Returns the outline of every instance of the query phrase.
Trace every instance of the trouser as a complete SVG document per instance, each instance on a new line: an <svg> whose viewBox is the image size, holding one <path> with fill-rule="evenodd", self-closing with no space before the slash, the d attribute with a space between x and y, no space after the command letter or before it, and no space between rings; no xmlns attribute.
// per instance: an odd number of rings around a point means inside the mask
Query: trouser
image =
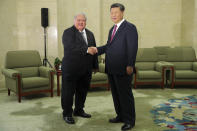
<svg viewBox="0 0 197 131"><path fill-rule="evenodd" d="M125 123L132 124L134 127L135 123L136 116L135 113L135 107L134 98L131 87L132 75L118 75L108 74L109 80L111 86L111 90L114 104L115 110L118 118L119 118Z"/></svg>
<svg viewBox="0 0 197 131"><path fill-rule="evenodd" d="M82 111L83 111L84 105L86 98L88 90L90 86L91 74L89 73L85 73L87 74L81 75L79 76L72 79L71 79L67 77L63 74L62 75L62 81L61 98L61 103L63 111L63 115L64 117L67 116L71 117L73 112L73 107L72 109L73 103L73 98L75 94L75 111L79 112Z"/></svg>

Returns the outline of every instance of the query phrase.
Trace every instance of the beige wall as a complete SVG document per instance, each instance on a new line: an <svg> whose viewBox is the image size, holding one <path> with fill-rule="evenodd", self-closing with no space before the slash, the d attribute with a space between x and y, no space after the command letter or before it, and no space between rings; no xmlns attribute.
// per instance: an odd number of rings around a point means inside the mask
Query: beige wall
<svg viewBox="0 0 197 131"><path fill-rule="evenodd" d="M193 19L194 23L194 28L193 26L194 31L192 32L194 32L193 37L193 45L196 50L197 53L197 1L195 1L194 7L195 5L194 12L194 21Z"/></svg>
<svg viewBox="0 0 197 131"><path fill-rule="evenodd" d="M9 50L13 50L18 48L17 36L15 32L17 29L17 21L16 23L17 18L17 14L16 1L18 0L1 0L0 3L0 68L3 67L4 61L4 57L7 51ZM4 78L0 73L0 88L4 83L3 82Z"/></svg>
<svg viewBox="0 0 197 131"><path fill-rule="evenodd" d="M97 45L104 45L106 42L109 30L113 24L110 19L110 5L115 2L120 2L124 4L126 8L125 13L125 19L136 25L138 30L139 38L139 47L168 46L193 46L197 52L197 4L196 0L123 0L55 0L0 0L0 51L0 67L3 67L5 53L9 50L34 49L38 50L43 57L44 53L44 42L43 29L41 26L41 8L49 8L49 26L47 29L48 34L47 43L47 50L48 58L52 64L56 56L63 57L63 51L61 39L63 30L73 25L73 18L76 13L84 12L87 16L87 28L91 30L94 34L96 39ZM4 79L0 73L0 75L0 82Z"/></svg>
<svg viewBox="0 0 197 131"><path fill-rule="evenodd" d="M181 43L182 45L186 45L193 46L195 48L196 52L197 55L197 1L195 0L190 0L190 2L189 2L186 0L182 0L182 29L181 34L182 32Z"/></svg>
<svg viewBox="0 0 197 131"><path fill-rule="evenodd" d="M180 45L183 46L190 46L194 47L194 48L196 52L197 55L197 1L195 0L190 0L189 2L186 0L182 0L182 10L181 15L182 13L181 24L181 40Z"/></svg>
<svg viewBox="0 0 197 131"><path fill-rule="evenodd" d="M181 12L182 16L181 23L182 21L181 26L181 43L179 44L184 45L193 46L194 42L193 40L194 28L195 22L194 24L194 19L195 11L194 13L195 7L195 0L190 0L190 2L189 2L186 0L182 0L182 10Z"/></svg>
<svg viewBox="0 0 197 131"><path fill-rule="evenodd" d="M47 33L47 54L49 61L52 58L56 57L58 55L57 34L57 4L56 0L17 0L17 25L18 29L16 33L17 33L18 43L18 49L20 50L27 49L31 49L38 50L43 57L44 53L44 29L41 25L41 8L48 8L49 14L49 25L46 29ZM51 63L53 62L52 60Z"/></svg>

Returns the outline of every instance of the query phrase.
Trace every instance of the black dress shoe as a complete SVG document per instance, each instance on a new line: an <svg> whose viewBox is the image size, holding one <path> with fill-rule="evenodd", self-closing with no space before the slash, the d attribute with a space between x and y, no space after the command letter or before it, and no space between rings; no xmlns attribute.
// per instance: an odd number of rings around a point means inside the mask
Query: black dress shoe
<svg viewBox="0 0 197 131"><path fill-rule="evenodd" d="M116 118L109 119L109 122L112 123L121 123L123 121L121 119L116 117Z"/></svg>
<svg viewBox="0 0 197 131"><path fill-rule="evenodd" d="M91 118L91 115L84 112L84 111L82 112L74 112L73 115L75 116L79 116L85 118Z"/></svg>
<svg viewBox="0 0 197 131"><path fill-rule="evenodd" d="M64 121L69 124L75 124L75 119L74 121L73 117L63 117Z"/></svg>
<svg viewBox="0 0 197 131"><path fill-rule="evenodd" d="M126 124L126 123L122 126L121 130L124 131L132 129L134 127L130 124Z"/></svg>

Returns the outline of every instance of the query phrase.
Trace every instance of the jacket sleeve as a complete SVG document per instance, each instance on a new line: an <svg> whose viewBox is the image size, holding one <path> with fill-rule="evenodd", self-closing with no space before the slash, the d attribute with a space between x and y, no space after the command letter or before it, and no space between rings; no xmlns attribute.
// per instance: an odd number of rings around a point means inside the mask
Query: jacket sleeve
<svg viewBox="0 0 197 131"><path fill-rule="evenodd" d="M131 26L133 27L129 27L129 29L128 29L126 34L128 35L126 35L127 47L128 63L127 65L130 66L134 67L135 65L136 58L138 47L138 35L137 30L135 26Z"/></svg>
<svg viewBox="0 0 197 131"><path fill-rule="evenodd" d="M93 56L93 69L98 69L98 55L96 54L94 55ZM94 45L96 48L96 43L93 33L92 36L93 34Z"/></svg>
<svg viewBox="0 0 197 131"><path fill-rule="evenodd" d="M101 55L105 53L106 51L106 45L96 48L98 49L98 55Z"/></svg>
<svg viewBox="0 0 197 131"><path fill-rule="evenodd" d="M75 54L84 55L86 55L88 47L87 46L83 46L79 45L77 46L73 43L75 43L76 35L75 37L75 32L70 30L65 30L62 37L62 42L64 46L64 52L71 52Z"/></svg>

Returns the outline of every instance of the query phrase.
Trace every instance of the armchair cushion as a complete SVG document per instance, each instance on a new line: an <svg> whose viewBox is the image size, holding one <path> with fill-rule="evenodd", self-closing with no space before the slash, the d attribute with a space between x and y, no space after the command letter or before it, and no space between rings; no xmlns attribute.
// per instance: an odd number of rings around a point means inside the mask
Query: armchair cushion
<svg viewBox="0 0 197 131"><path fill-rule="evenodd" d="M22 88L26 89L29 88L38 87L49 86L49 79L48 78L40 77L31 77L27 78L22 78Z"/></svg>
<svg viewBox="0 0 197 131"><path fill-rule="evenodd" d="M195 61L196 59L195 50L192 48L178 47L174 47L176 48L169 48L168 51L167 55L168 53L167 61L172 62L188 62Z"/></svg>
<svg viewBox="0 0 197 131"><path fill-rule="evenodd" d="M193 62L171 62L174 64L174 68L177 70L192 70L192 66Z"/></svg>
<svg viewBox="0 0 197 131"><path fill-rule="evenodd" d="M98 73L92 74L92 79L91 80L92 82L99 81L103 81L108 80L107 75L104 73L96 72Z"/></svg>
<svg viewBox="0 0 197 131"><path fill-rule="evenodd" d="M197 72L197 62L193 62L193 70Z"/></svg>
<svg viewBox="0 0 197 131"><path fill-rule="evenodd" d="M137 77L140 79L161 79L162 77L161 73L157 71L151 70L147 70L149 71L138 71Z"/></svg>
<svg viewBox="0 0 197 131"><path fill-rule="evenodd" d="M5 68L13 68L28 67L35 67L35 66L37 67L42 65L41 59L38 51L31 50L33 51L27 50L23 50L25 51L9 51L6 56L5 61Z"/></svg>
<svg viewBox="0 0 197 131"><path fill-rule="evenodd" d="M105 64L101 63L99 63L99 72L105 73Z"/></svg>
<svg viewBox="0 0 197 131"><path fill-rule="evenodd" d="M167 52L170 47L168 46L155 46L154 49L155 47L157 54L159 62L160 61L166 61L167 59Z"/></svg>
<svg viewBox="0 0 197 131"><path fill-rule="evenodd" d="M55 70L51 68L43 66L41 66L37 69L39 70L39 75L42 77L49 77L50 76L50 72L55 72Z"/></svg>
<svg viewBox="0 0 197 131"><path fill-rule="evenodd" d="M155 62L136 62L135 67L139 70L154 70L155 68Z"/></svg>
<svg viewBox="0 0 197 131"><path fill-rule="evenodd" d="M156 51L154 48L139 48L137 53L136 60L138 62L156 62L158 59Z"/></svg>
<svg viewBox="0 0 197 131"><path fill-rule="evenodd" d="M22 78L29 77L34 77L39 75L38 68L39 67L26 67L22 68L14 68L14 70L19 71L21 73L22 77Z"/></svg>
<svg viewBox="0 0 197 131"><path fill-rule="evenodd" d="M196 78L197 80L197 72L190 70L178 70L176 71L175 72L175 77L179 79L185 79Z"/></svg>

